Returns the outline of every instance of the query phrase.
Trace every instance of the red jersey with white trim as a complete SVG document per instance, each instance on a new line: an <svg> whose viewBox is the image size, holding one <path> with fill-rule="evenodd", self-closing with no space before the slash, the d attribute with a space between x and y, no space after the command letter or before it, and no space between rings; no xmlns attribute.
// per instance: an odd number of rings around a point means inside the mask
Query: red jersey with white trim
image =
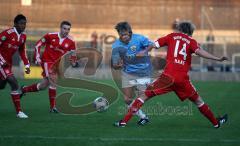
<svg viewBox="0 0 240 146"><path fill-rule="evenodd" d="M0 33L0 65L6 64L5 63L11 67L12 65L12 56L16 53L14 52L19 51L20 56L23 61L25 65L29 65L29 61L26 54L26 49L25 45L26 39L26 34L23 33L19 34L16 29L15 27L8 29Z"/></svg>
<svg viewBox="0 0 240 146"><path fill-rule="evenodd" d="M200 48L198 44L194 39L187 35L182 33L172 33L164 37L160 38L156 41L155 42L155 46L158 48L165 46L167 46L168 47L166 61L166 65L164 71L164 73L166 73L174 76L180 74L187 74L190 69L191 65L191 64L192 53L194 53Z"/></svg>
<svg viewBox="0 0 240 146"><path fill-rule="evenodd" d="M35 58L38 57L40 58L40 51L41 47L45 46L45 49L41 57L42 62L54 62L58 61L61 57L69 51L75 51L76 49L75 42L70 36L64 37L66 38L61 38L59 34L59 33L55 32L57 33L49 33L45 35L44 36L44 37L37 42L35 49Z"/></svg>

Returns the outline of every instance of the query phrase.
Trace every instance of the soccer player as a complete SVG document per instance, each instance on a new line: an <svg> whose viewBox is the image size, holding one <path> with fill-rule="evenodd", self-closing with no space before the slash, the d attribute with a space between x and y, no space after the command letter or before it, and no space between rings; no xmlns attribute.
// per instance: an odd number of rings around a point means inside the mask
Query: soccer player
<svg viewBox="0 0 240 146"><path fill-rule="evenodd" d="M191 22L185 21L179 23L178 27L178 32L171 33L163 37L158 39L155 43L155 47L158 48L165 46L169 47L168 48L167 53L167 61L166 66L162 74L158 78L158 79L148 86L146 90L145 89L145 94L143 94L136 99L131 106L128 112L123 119L115 123L115 126L124 127L131 118L133 114L137 112L141 108L145 101L157 95L161 95L169 92L174 91L181 101L187 99L193 102L198 108L202 115L206 117L212 124L215 128L219 128L221 125L227 121L227 114L221 117L216 118L207 104L203 100L194 87L189 79L188 72L190 68L191 64L191 55L194 53L199 56L205 58L218 61L223 61L228 59L225 57L217 57L211 54L200 48L197 42L191 37L194 31L195 27Z"/></svg>
<svg viewBox="0 0 240 146"><path fill-rule="evenodd" d="M18 51L22 60L24 61L26 71L25 71L28 75L30 72L30 67L29 60L27 59L25 47L26 37L27 37L24 31L26 27L27 20L25 16L21 14L18 14L14 19L14 27L6 30L0 33L0 89L4 89L8 82L11 88L11 94L14 105L16 110L17 116L19 118L29 118L26 114L22 112L20 104L20 97L21 91L19 87L18 83L12 71L12 58L16 51Z"/></svg>
<svg viewBox="0 0 240 146"><path fill-rule="evenodd" d="M71 54L71 62L73 66L77 66L76 58L77 60L76 53L76 49L75 42L71 36L69 36L69 34L71 27L71 23L67 21L62 21L60 25L60 32L48 33L41 38L37 43L35 47L35 63L41 65L43 71L42 73L43 79L41 82L28 86L23 86L22 89L22 93L24 94L28 92L36 92L42 90L43 90L48 87L48 91L50 104L50 112L53 113L58 113L58 111L56 107L56 100L55 102L56 94L56 88L57 70L58 64L62 56L68 52L72 53ZM45 49L42 55L40 53L40 49L45 45Z"/></svg>
<svg viewBox="0 0 240 146"><path fill-rule="evenodd" d="M131 84L131 80L132 81L143 78L150 78L152 67L148 53L148 52L144 53L144 56L139 56L141 57L136 56L136 54L152 47L154 47L154 44L147 38L141 35L137 34L133 34L131 27L128 22L119 22L115 27L118 33L119 37L113 44L112 47L112 64L114 69L122 69L121 73L122 81L122 88L124 95L124 101L129 107L133 100L133 92L135 91L136 85L137 84ZM139 110L139 111L135 113L140 119L138 122L139 125L144 125L149 122L149 120L145 113L141 110ZM144 89L136 89L144 91L146 88L146 85Z"/></svg>

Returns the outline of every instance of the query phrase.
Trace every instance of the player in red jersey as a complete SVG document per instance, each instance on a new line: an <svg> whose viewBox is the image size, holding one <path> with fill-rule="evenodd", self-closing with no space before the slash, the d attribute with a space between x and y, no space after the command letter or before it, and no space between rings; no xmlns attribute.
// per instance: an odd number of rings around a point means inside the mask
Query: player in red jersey
<svg viewBox="0 0 240 146"><path fill-rule="evenodd" d="M22 60L24 62L26 70L25 72L28 74L30 73L30 65L26 55L25 45L26 39L26 34L23 33L26 27L26 23L27 21L25 16L21 14L20 14L15 17L14 22L14 27L6 30L0 33L0 89L4 89L8 82L11 87L11 94L13 102L14 103L18 118L28 118L28 116L22 112L20 104L20 97L21 91L20 91L18 83L12 71L12 58L16 51L18 51Z"/></svg>
<svg viewBox="0 0 240 146"><path fill-rule="evenodd" d="M155 47L158 48L165 46L169 47L168 48L167 53L166 64L165 68L162 74L153 83L149 85L145 91L145 95L142 95L135 100L132 105L128 112L123 119L115 123L114 125L120 127L124 127L131 118L133 114L141 108L145 101L157 95L161 95L172 91L175 92L181 101L188 99L194 103L198 108L201 113L212 123L215 128L219 128L221 125L227 121L227 114L221 117L216 118L208 106L199 95L189 79L188 71L189 71L191 64L191 55L194 53L199 56L205 58L218 61L223 61L228 59L225 57L217 57L201 49L197 42L191 37L194 31L195 27L192 23L186 21L179 23L178 27L178 31L167 35L167 36L158 39L155 43ZM144 54L138 54L138 56L142 56Z"/></svg>
<svg viewBox="0 0 240 146"><path fill-rule="evenodd" d="M47 34L42 37L37 43L35 49L35 60L36 64L38 64L42 66L43 71L42 73L43 79L41 82L28 86L26 86L22 87L22 92L23 94L29 92L36 92L40 90L43 90L48 87L49 94L50 108L50 112L53 113L58 113L58 111L56 108L56 104L55 100L56 96L56 84L58 63L63 55L69 52L71 53L71 58L73 66L77 65L76 58L76 49L75 42L72 37L69 36L70 29L71 27L71 23L67 21L62 21L60 25L60 32L50 33ZM41 57L40 50L40 49L45 45L45 49Z"/></svg>

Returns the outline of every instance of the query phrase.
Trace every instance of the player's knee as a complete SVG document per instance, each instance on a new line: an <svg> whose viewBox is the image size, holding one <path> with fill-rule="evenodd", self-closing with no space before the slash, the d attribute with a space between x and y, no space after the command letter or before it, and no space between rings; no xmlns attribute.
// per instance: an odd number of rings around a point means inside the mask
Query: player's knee
<svg viewBox="0 0 240 146"><path fill-rule="evenodd" d="M150 97L156 96L156 95L153 90L147 90L144 92L147 98L152 98Z"/></svg>

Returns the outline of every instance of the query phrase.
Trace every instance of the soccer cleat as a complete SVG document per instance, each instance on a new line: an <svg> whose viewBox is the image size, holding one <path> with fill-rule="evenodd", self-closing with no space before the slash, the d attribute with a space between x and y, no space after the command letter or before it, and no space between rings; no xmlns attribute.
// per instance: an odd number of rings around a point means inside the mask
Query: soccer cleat
<svg viewBox="0 0 240 146"><path fill-rule="evenodd" d="M21 86L21 90L20 88L21 92L20 97L21 100L22 96L25 96L25 92L24 94L23 89L25 86Z"/></svg>
<svg viewBox="0 0 240 146"><path fill-rule="evenodd" d="M19 118L24 118L22 119L27 118L29 117L24 113L20 111L19 111L17 115L15 115Z"/></svg>
<svg viewBox="0 0 240 146"><path fill-rule="evenodd" d="M223 124L227 122L228 118L228 116L226 113L224 116L217 118L218 122L218 124L213 127L217 128L220 128Z"/></svg>
<svg viewBox="0 0 240 146"><path fill-rule="evenodd" d="M138 125L142 125L143 126L150 122L148 117L144 117L146 118L141 118L137 123Z"/></svg>
<svg viewBox="0 0 240 146"><path fill-rule="evenodd" d="M59 113L59 112L56 107L52 107L54 108L50 109L50 113Z"/></svg>
<svg viewBox="0 0 240 146"><path fill-rule="evenodd" d="M125 127L126 125L126 123L124 121L123 123L121 119L120 121L115 122L113 125L116 127Z"/></svg>

